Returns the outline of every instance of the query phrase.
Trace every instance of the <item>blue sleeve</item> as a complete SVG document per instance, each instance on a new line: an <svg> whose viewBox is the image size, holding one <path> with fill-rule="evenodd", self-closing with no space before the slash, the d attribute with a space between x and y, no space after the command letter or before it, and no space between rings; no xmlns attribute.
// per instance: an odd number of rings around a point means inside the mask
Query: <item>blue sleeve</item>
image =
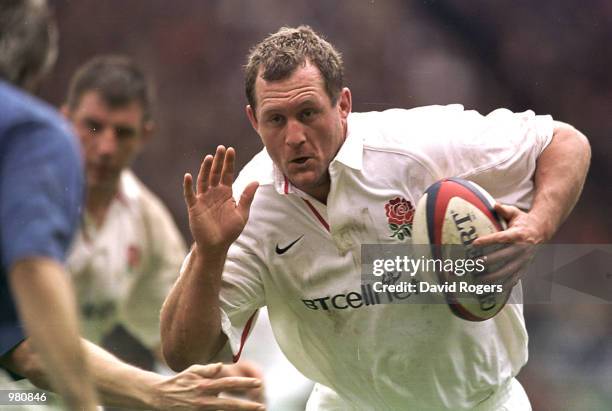
<svg viewBox="0 0 612 411"><path fill-rule="evenodd" d="M25 340L25 331L18 322L11 324L4 324L0 325L0 358L12 350L24 340Z"/></svg>
<svg viewBox="0 0 612 411"><path fill-rule="evenodd" d="M10 132L8 148L2 155L0 175L0 239L2 246L2 271L7 272L16 261L27 257L40 256L49 257L62 262L76 230L83 199L83 170L74 138L64 133L62 128L38 123L28 123L13 128Z"/></svg>

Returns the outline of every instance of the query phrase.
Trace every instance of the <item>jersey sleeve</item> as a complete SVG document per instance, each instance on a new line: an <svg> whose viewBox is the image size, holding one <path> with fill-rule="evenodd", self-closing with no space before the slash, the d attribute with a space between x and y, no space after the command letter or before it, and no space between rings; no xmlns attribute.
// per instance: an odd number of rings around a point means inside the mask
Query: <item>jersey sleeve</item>
<svg viewBox="0 0 612 411"><path fill-rule="evenodd" d="M486 189L500 202L511 204L527 210L532 202L534 184L533 180L537 159L552 139L554 122L549 115L540 116L531 111L515 113L505 109L498 109L486 115L470 110L465 110L460 104L448 106L432 106L409 110L389 110L387 122L394 125L393 133L410 147L410 152L414 154L419 162L429 170L435 180L448 177L458 177L474 181Z"/></svg>
<svg viewBox="0 0 612 411"><path fill-rule="evenodd" d="M0 233L2 245L2 255L3 269L6 273L14 263L22 258L44 256L63 262L77 227L83 199L83 185L82 168L75 145L70 140L71 136L62 135L59 129L50 128L34 123L16 127L12 132L10 145L7 152L2 153L3 160L0 175Z"/></svg>
<svg viewBox="0 0 612 411"><path fill-rule="evenodd" d="M520 113L514 113L504 109L499 109L486 116L481 116L474 112L466 112L465 129L469 134L464 134L462 138L452 142L452 150L446 163L442 163L441 177L455 176L473 181L485 188L490 194L500 202L514 205L525 210L530 208L533 199L534 179L537 159L552 140L553 132L553 122L551 116L537 116L531 111Z"/></svg>
<svg viewBox="0 0 612 411"><path fill-rule="evenodd" d="M186 246L169 212L152 193L146 192L143 196L141 205L146 247L145 253L146 263L138 278L131 289L130 296L126 299L122 308L122 318L125 325L142 343L150 349L154 349L160 345L160 313L161 307L173 284L177 278L182 261L186 253Z"/></svg>
<svg viewBox="0 0 612 411"><path fill-rule="evenodd" d="M248 249L249 233L243 233L239 238L230 248L226 261L222 278L222 284L220 296L221 312L221 328L228 338L234 361L238 360L248 336L256 320L258 309L265 305L264 288L261 280L263 271L267 269L254 251Z"/></svg>
<svg viewBox="0 0 612 411"><path fill-rule="evenodd" d="M3 149L0 155L0 234L2 273L8 273L17 261L30 257L47 257L62 263L77 226L83 195L82 170L76 147L71 136L56 128L43 123L32 122L16 126L3 136ZM26 337L19 320L16 307L9 289L8 276L0 277L0 356L10 351Z"/></svg>

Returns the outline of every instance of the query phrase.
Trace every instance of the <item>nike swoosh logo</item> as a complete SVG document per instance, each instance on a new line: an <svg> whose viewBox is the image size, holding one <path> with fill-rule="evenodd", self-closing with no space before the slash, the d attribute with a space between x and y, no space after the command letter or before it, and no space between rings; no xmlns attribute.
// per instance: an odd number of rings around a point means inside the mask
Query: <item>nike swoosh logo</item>
<svg viewBox="0 0 612 411"><path fill-rule="evenodd" d="M278 255L281 255L288 251L288 250L300 240L303 238L303 235L298 238L285 247L283 248L279 247L278 242L275 250Z"/></svg>

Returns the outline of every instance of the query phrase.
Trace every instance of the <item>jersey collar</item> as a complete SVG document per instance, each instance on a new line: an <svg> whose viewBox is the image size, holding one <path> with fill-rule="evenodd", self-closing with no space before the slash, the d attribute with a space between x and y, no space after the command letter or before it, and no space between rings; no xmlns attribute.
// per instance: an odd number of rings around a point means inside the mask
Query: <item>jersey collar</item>
<svg viewBox="0 0 612 411"><path fill-rule="evenodd" d="M106 214L105 221L109 218L109 215L115 212L115 208L119 207L125 209L131 209L135 207L141 188L140 188L136 177L131 170L125 168L121 173L117 192L114 199L111 202ZM98 230L101 230L104 225L97 227L86 208L82 214L82 229L83 237L86 242L92 241L97 235Z"/></svg>
<svg viewBox="0 0 612 411"><path fill-rule="evenodd" d="M347 135L345 140L332 163L335 162L340 162L346 166L358 171L362 170L363 160L363 140L364 142L363 130L356 127L356 123L352 121L354 115L350 114L348 118L347 123Z"/></svg>

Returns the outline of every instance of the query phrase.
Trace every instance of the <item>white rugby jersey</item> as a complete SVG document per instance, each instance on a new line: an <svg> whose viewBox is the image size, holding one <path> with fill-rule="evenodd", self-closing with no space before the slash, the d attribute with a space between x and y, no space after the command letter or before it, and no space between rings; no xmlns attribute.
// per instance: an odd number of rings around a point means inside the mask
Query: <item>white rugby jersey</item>
<svg viewBox="0 0 612 411"><path fill-rule="evenodd" d="M233 188L237 199L248 182L257 180L261 185L255 197L246 228L230 249L224 270L221 294L222 324L236 359L242 350L256 310L266 304L275 336L284 353L305 376L335 390L349 408L368 410L468 410L489 397L501 386L509 382L527 361L527 336L521 305L507 305L494 319L477 323L465 321L454 316L445 304L388 304L398 298L392 294L374 294L367 285L361 285L360 244L393 244L410 241L410 236L398 236L386 209L401 200L413 207L427 187L439 179L452 176L474 180L500 201L526 209L531 205L536 160L553 136L553 122L550 116L536 116L531 111L516 114L502 108L484 116L456 105L350 114L346 141L329 167L331 186L326 206L291 185L272 162L265 150L254 157L241 172ZM427 302L426 295L409 296L413 303Z"/></svg>
<svg viewBox="0 0 612 411"><path fill-rule="evenodd" d="M85 213L83 222L67 259L67 266L73 280L81 313L83 336L97 344L116 324L121 324L151 350L160 344L159 317L161 306L173 283L186 251L185 244L168 211L158 198L145 187L132 172L126 170L121 174L118 194L111 204L101 227L97 228L94 222Z"/></svg>

